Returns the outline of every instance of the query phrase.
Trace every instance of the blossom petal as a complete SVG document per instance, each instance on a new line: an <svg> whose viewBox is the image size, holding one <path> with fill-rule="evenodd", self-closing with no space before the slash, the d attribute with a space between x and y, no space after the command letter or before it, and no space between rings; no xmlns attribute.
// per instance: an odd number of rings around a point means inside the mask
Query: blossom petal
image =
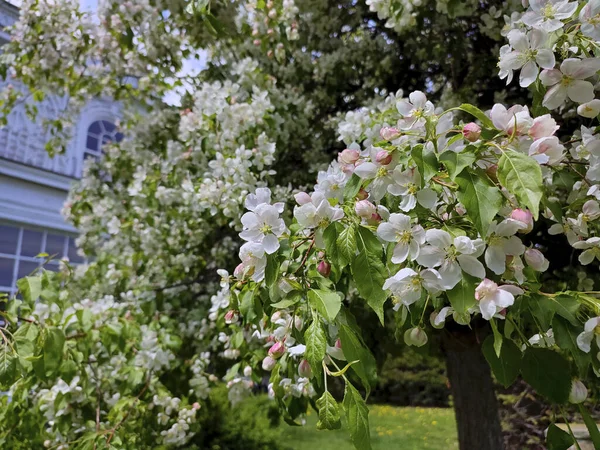
<svg viewBox="0 0 600 450"><path fill-rule="evenodd" d="M594 87L590 82L582 80L573 80L567 89L567 93L569 98L574 101L580 103L584 103L589 102L594 99Z"/></svg>
<svg viewBox="0 0 600 450"><path fill-rule="evenodd" d="M401 242L400 242L395 246L391 260L394 264L399 264L405 261L408 256L409 252L409 245L405 243Z"/></svg>
<svg viewBox="0 0 600 450"><path fill-rule="evenodd" d="M470 275L481 279L485 278L486 273L485 268L481 262L473 256L467 255L458 255L457 260L461 267L463 271Z"/></svg>

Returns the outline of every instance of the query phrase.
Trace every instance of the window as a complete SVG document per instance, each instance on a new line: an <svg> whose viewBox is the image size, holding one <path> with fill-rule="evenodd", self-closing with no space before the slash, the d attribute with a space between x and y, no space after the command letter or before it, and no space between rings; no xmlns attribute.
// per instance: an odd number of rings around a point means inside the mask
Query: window
<svg viewBox="0 0 600 450"><path fill-rule="evenodd" d="M16 280L35 272L46 259L35 257L41 253L46 253L54 258L44 266L48 270L59 271L59 259L68 258L71 264L79 264L85 262L84 258L78 255L74 237L47 230L31 229L4 224L0 224L0 292L5 292L12 295L16 292Z"/></svg>
<svg viewBox="0 0 600 450"><path fill-rule="evenodd" d="M120 142L124 138L123 134L118 131L116 125L109 121L103 120L99 120L92 123L88 128L86 144L84 154L84 159L91 158L97 158L101 156L102 152L102 147L109 142Z"/></svg>

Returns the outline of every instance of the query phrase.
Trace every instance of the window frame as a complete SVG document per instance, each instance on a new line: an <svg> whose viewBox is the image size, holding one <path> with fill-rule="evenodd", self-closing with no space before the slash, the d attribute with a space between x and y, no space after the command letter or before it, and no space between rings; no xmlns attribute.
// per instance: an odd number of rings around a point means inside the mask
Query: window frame
<svg viewBox="0 0 600 450"><path fill-rule="evenodd" d="M34 257L21 255L23 244L23 236L25 231L33 231L42 233L42 238L38 254L46 252L48 234L64 237L62 252L44 266L50 266L54 268L58 268L60 259L68 258L69 251L72 243L76 236L59 230L30 226L27 224L17 224L8 222L0 221L0 226L11 227L18 230L18 234L16 246L14 254L8 253L0 252L0 258L12 260L11 286L0 285L0 292L6 293L10 296L14 296L17 291L16 283L19 277L20 262L36 263L39 269L47 258L39 257ZM81 256L82 260L71 264L83 264L87 263L87 259Z"/></svg>

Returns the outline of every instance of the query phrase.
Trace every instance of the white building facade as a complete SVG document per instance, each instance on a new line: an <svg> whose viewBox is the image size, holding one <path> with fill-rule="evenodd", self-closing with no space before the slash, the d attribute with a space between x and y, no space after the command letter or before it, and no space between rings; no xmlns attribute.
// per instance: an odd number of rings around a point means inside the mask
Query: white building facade
<svg viewBox="0 0 600 450"><path fill-rule="evenodd" d="M78 232L61 217L61 211L71 185L81 177L84 160L88 157L100 157L103 143L122 139L115 125L120 113L117 103L103 100L95 100L86 105L75 122L71 140L65 153L50 158L44 147L50 136L41 124L42 119L58 117L65 106L66 98L48 96L38 107L38 121L32 122L27 116L23 105L17 107L9 114L7 127L0 128L0 292L14 293L16 280L33 272L39 267L43 259L35 257L42 252L53 256L55 260L45 267L52 270L58 270L58 259L68 258L71 263L79 263L84 260L77 253L74 240ZM18 18L19 10L5 1L0 0L0 29L13 23ZM8 40L8 35L0 30L0 46Z"/></svg>

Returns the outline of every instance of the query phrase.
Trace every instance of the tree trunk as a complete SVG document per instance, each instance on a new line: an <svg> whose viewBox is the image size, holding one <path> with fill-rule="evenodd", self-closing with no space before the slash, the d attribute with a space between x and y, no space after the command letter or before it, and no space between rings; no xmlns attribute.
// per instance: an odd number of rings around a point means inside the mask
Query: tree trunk
<svg viewBox="0 0 600 450"><path fill-rule="evenodd" d="M447 372L454 404L458 433L460 450L503 450L503 443L496 396L489 366L481 350L481 344L489 332L489 325L472 323L473 329L454 323L448 323L444 336L443 346L446 356Z"/></svg>

